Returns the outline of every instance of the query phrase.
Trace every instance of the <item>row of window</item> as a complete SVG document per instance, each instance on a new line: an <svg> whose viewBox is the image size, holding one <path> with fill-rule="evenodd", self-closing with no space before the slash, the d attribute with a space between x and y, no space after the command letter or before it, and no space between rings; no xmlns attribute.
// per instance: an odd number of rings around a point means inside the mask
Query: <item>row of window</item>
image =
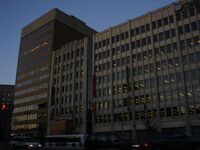
<svg viewBox="0 0 200 150"><path fill-rule="evenodd" d="M15 92L15 96L23 95L26 94L30 93L44 89L47 89L48 88L48 84L46 83L42 83L39 85L33 86L22 90L18 91Z"/></svg>
<svg viewBox="0 0 200 150"><path fill-rule="evenodd" d="M24 71L29 71L31 67L32 68L35 68L39 66L41 64L43 64L49 61L49 57L50 56L46 55L45 56L37 58L37 60L26 62L26 64L22 65L19 66L17 72L17 73L26 72Z"/></svg>
<svg viewBox="0 0 200 150"><path fill-rule="evenodd" d="M198 9L200 9L200 5L195 2L195 4L192 4L192 1L191 4L185 4L185 6L182 5L181 7L184 7L180 10L182 11L177 11L176 14L176 20L179 21L185 19L189 17L195 16L195 10L193 6L196 6L196 13L199 14L200 14L200 10Z"/></svg>
<svg viewBox="0 0 200 150"><path fill-rule="evenodd" d="M158 19L158 20L152 22L152 29L161 28L159 27L165 26L169 24L174 23L174 19L173 15L171 15L162 19Z"/></svg>
<svg viewBox="0 0 200 150"><path fill-rule="evenodd" d="M75 68L73 67L78 68L83 66L83 59L79 60L81 61L77 60L75 63L65 64L67 65L62 65L62 72L69 71L73 69ZM59 65L58 67L56 66L54 70L54 74L59 74L61 70L61 68Z"/></svg>
<svg viewBox="0 0 200 150"><path fill-rule="evenodd" d="M66 81L66 82L71 81L72 81L73 77L73 75L74 74L71 73L63 75L61 81L62 83ZM76 71L75 76L76 79L81 78L82 78L84 74L82 70L79 72L80 71ZM54 83L53 81L54 86L55 84L59 84L60 80L60 78L58 77L54 77Z"/></svg>
<svg viewBox="0 0 200 150"><path fill-rule="evenodd" d="M64 61L69 61L74 59L74 55L77 59L79 56L83 56L84 54L84 49L82 46L80 49L76 49L75 53L74 51L68 52L68 53L63 55L62 58L63 56L63 61L66 62ZM61 62L61 56L58 56L54 58L54 64L60 64Z"/></svg>
<svg viewBox="0 0 200 150"><path fill-rule="evenodd" d="M27 105L29 106L15 107L14 109L14 113L23 112L29 111L36 110L38 109L38 105Z"/></svg>
<svg viewBox="0 0 200 150"><path fill-rule="evenodd" d="M67 104L72 104L72 102L79 102L77 101L81 102L83 98L82 95L83 97L82 93L77 94L77 92L74 96L74 98L73 95L71 94L66 94L64 98L63 95L60 100L60 102L58 96L56 96L53 94L52 96L51 105L65 104L69 103ZM72 96L73 98L72 100Z"/></svg>
<svg viewBox="0 0 200 150"><path fill-rule="evenodd" d="M14 101L14 105L25 103L38 100L42 99L47 98L47 94L45 91L44 93L36 94L38 95L28 96L24 98L15 99Z"/></svg>
<svg viewBox="0 0 200 150"><path fill-rule="evenodd" d="M46 63L46 65L38 67L27 72L20 75L19 73L17 76L17 80L20 80L26 78L30 76L34 76L36 74L46 71L48 69L48 65Z"/></svg>
<svg viewBox="0 0 200 150"><path fill-rule="evenodd" d="M28 129L33 129L38 128L38 124L25 124L21 125L13 125L12 129L15 130Z"/></svg>
<svg viewBox="0 0 200 150"><path fill-rule="evenodd" d="M34 83L47 79L49 76L49 74L43 74L43 75L33 78L29 80L24 81L16 84L17 89L18 88L26 86L31 84Z"/></svg>
<svg viewBox="0 0 200 150"><path fill-rule="evenodd" d="M192 22L190 23L192 24L186 24L183 26L178 26L178 31L179 35L181 35L185 33L191 33L189 32L198 30L198 26L196 21ZM199 22L199 28L200 26L200 20Z"/></svg>
<svg viewBox="0 0 200 150"><path fill-rule="evenodd" d="M191 48L195 46L199 46L200 45L200 41L199 36L194 36L196 37L186 39L184 40L180 40L180 49L183 50L187 48Z"/></svg>
<svg viewBox="0 0 200 150"><path fill-rule="evenodd" d="M172 107L160 108L160 116L161 118L168 117L184 115L186 115L186 110L185 106L179 106L181 107L175 106ZM135 115L136 119L136 120L140 120L147 119L156 118L157 116L157 110L155 109L151 110L147 109L148 110L140 111L136 111ZM114 117L114 122L118 122L132 120L132 112L126 112L122 113L115 113L113 119ZM109 115L96 115L94 119L95 119L95 123L106 123L111 122L111 115L107 114ZM189 108L189 113L190 115L195 114L200 114L200 106L198 103L196 106L190 105ZM147 125L151 126L157 124L152 124L152 122L148 120L146 123Z"/></svg>

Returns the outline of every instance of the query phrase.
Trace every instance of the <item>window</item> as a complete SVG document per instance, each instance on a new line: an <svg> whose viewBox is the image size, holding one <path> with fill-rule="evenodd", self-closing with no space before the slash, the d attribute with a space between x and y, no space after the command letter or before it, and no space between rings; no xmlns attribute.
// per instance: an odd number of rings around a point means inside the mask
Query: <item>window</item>
<svg viewBox="0 0 200 150"><path fill-rule="evenodd" d="M139 31L139 27L137 27L136 30L136 34L137 36L140 32Z"/></svg>
<svg viewBox="0 0 200 150"><path fill-rule="evenodd" d="M143 38L142 41L142 46L145 46L146 44L146 38Z"/></svg>
<svg viewBox="0 0 200 150"><path fill-rule="evenodd" d="M159 41L165 40L164 39L164 35L162 31L160 34L159 32Z"/></svg>
<svg viewBox="0 0 200 150"><path fill-rule="evenodd" d="M190 28L189 24L188 24L184 25L184 27L185 33L189 33L190 32Z"/></svg>
<svg viewBox="0 0 200 150"><path fill-rule="evenodd" d="M172 14L171 16L169 16L170 23L173 23L174 22L174 18Z"/></svg>
<svg viewBox="0 0 200 150"><path fill-rule="evenodd" d="M187 10L183 10L185 11L182 11L182 15L183 19L186 19L188 17Z"/></svg>
<svg viewBox="0 0 200 150"><path fill-rule="evenodd" d="M197 24L197 22L193 22L192 21L191 26L192 31L194 31L198 29Z"/></svg>
<svg viewBox="0 0 200 150"><path fill-rule="evenodd" d="M141 44L140 40L137 40L136 43L137 48L138 48L142 45Z"/></svg>
<svg viewBox="0 0 200 150"><path fill-rule="evenodd" d="M166 16L163 20L164 25L168 25L168 18Z"/></svg>
<svg viewBox="0 0 200 150"><path fill-rule="evenodd" d="M135 49L135 42L131 42L131 48L134 49Z"/></svg>
<svg viewBox="0 0 200 150"><path fill-rule="evenodd" d="M150 25L148 24L146 24L146 31L150 31Z"/></svg>
<svg viewBox="0 0 200 150"><path fill-rule="evenodd" d="M151 44L151 37L149 37L151 36L147 37L147 44Z"/></svg>
<svg viewBox="0 0 200 150"><path fill-rule="evenodd" d="M133 29L131 29L131 36L134 36L135 34L135 30Z"/></svg>
<svg viewBox="0 0 200 150"><path fill-rule="evenodd" d="M178 13L176 13L176 20L179 21L181 20L181 15L178 11Z"/></svg>
<svg viewBox="0 0 200 150"><path fill-rule="evenodd" d="M189 12L190 16L194 16L195 14L194 8L192 7L193 8L189 8Z"/></svg>
<svg viewBox="0 0 200 150"><path fill-rule="evenodd" d="M152 22L152 29L155 29L156 27L156 21Z"/></svg>
<svg viewBox="0 0 200 150"><path fill-rule="evenodd" d="M176 32L175 29L171 29L171 35L172 37L176 36Z"/></svg>
<svg viewBox="0 0 200 150"><path fill-rule="evenodd" d="M164 34L165 35L165 39L171 38L170 37L170 32L169 31L165 31Z"/></svg>
<svg viewBox="0 0 200 150"><path fill-rule="evenodd" d="M183 34L183 28L184 27L180 26L178 28L178 34L181 35Z"/></svg>
<svg viewBox="0 0 200 150"><path fill-rule="evenodd" d="M144 33L145 31L145 26L144 25L140 27L141 33Z"/></svg>
<svg viewBox="0 0 200 150"><path fill-rule="evenodd" d="M154 34L153 37L153 41L156 42L158 41L158 37L157 34Z"/></svg>
<svg viewBox="0 0 200 150"><path fill-rule="evenodd" d="M168 117L172 115L171 110L170 106L169 108L168 106L166 109L166 116Z"/></svg>
<svg viewBox="0 0 200 150"><path fill-rule="evenodd" d="M161 19L157 21L158 28L159 27L163 26L162 25L162 20Z"/></svg>

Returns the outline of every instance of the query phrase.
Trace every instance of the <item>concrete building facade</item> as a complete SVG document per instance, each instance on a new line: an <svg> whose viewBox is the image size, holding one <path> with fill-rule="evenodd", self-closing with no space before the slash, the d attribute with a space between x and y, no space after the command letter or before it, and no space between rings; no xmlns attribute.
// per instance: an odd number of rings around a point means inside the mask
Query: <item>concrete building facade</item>
<svg viewBox="0 0 200 150"><path fill-rule="evenodd" d="M91 132L89 121L91 121L87 113L89 110L89 102L91 99L92 88L91 84L92 78L92 37L88 38L85 38L81 40L76 40L68 43L64 45L59 49L53 52L52 59L50 87L51 87L49 102L49 134L58 134L59 133L54 130L58 128L51 129L51 126L58 126L57 123L66 124L61 130L59 134L86 133ZM65 120L66 121L61 123L61 120Z"/></svg>
<svg viewBox="0 0 200 150"><path fill-rule="evenodd" d="M94 34L93 39L94 48L93 63L94 70L93 83L93 120L94 124L93 128L93 132L122 132L134 138L142 139L143 137L149 138L159 133L168 134L175 132L185 132L196 136L200 136L200 47L200 0L183 0L174 3L131 20L98 33Z"/></svg>
<svg viewBox="0 0 200 150"><path fill-rule="evenodd" d="M15 133L19 133L30 134L35 136L42 137L46 134L47 126L47 116L49 93L49 87L51 66L51 62L52 52L58 49L65 43L75 40L79 40L94 33L94 30L89 27L83 22L73 16L70 16L57 9L53 9L47 13L23 28L21 35L21 40L18 61L15 92L14 103L13 124L12 128Z"/></svg>

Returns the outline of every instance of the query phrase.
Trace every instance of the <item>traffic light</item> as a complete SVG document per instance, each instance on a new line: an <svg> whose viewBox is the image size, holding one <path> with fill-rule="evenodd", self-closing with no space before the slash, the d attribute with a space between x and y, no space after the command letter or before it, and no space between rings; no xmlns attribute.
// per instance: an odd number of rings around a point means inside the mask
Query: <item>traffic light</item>
<svg viewBox="0 0 200 150"><path fill-rule="evenodd" d="M1 106L1 110L5 110L7 108L6 105L7 104L2 104Z"/></svg>
<svg viewBox="0 0 200 150"><path fill-rule="evenodd" d="M130 91L131 89L131 88L130 84L123 84L123 88L122 86L123 90L123 92L127 92L126 93Z"/></svg>

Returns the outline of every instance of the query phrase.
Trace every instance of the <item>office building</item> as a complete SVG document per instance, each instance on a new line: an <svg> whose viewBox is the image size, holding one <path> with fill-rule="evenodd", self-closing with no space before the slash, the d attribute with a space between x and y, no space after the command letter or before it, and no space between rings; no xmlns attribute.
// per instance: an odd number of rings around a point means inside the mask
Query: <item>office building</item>
<svg viewBox="0 0 200 150"><path fill-rule="evenodd" d="M92 93L92 48L92 36L81 40L75 40L64 45L59 49L53 52L52 57L52 64L50 86L51 88L49 102L49 122L48 126L49 130L48 134L52 135L53 134L65 134L86 133L91 132L91 113L89 101L91 101L92 97L91 93Z"/></svg>
<svg viewBox="0 0 200 150"><path fill-rule="evenodd" d="M61 45L74 40L79 40L85 37L92 35L94 32L94 30L87 26L85 23L73 16L70 16L57 9L53 9L23 28L22 30L17 70L14 103L13 124L12 128L14 133L20 133L35 136L42 138L46 134L47 126L47 117L49 93L49 87L51 67L51 57L53 51L61 48Z"/></svg>
<svg viewBox="0 0 200 150"><path fill-rule="evenodd" d="M1 83L0 88L0 130L0 141L3 142L8 142L10 137L11 124L11 120L13 109L13 105L14 89L14 85L2 85Z"/></svg>
<svg viewBox="0 0 200 150"><path fill-rule="evenodd" d="M183 0L171 4L164 7L118 25L101 32L94 34L93 40L94 46L94 55L93 98L92 104L93 106L93 132L104 132L102 133L117 132L124 133L131 137L140 139L153 137L160 133L170 135L168 134L179 132L185 132L196 136L200 136L200 47L200 0Z"/></svg>

